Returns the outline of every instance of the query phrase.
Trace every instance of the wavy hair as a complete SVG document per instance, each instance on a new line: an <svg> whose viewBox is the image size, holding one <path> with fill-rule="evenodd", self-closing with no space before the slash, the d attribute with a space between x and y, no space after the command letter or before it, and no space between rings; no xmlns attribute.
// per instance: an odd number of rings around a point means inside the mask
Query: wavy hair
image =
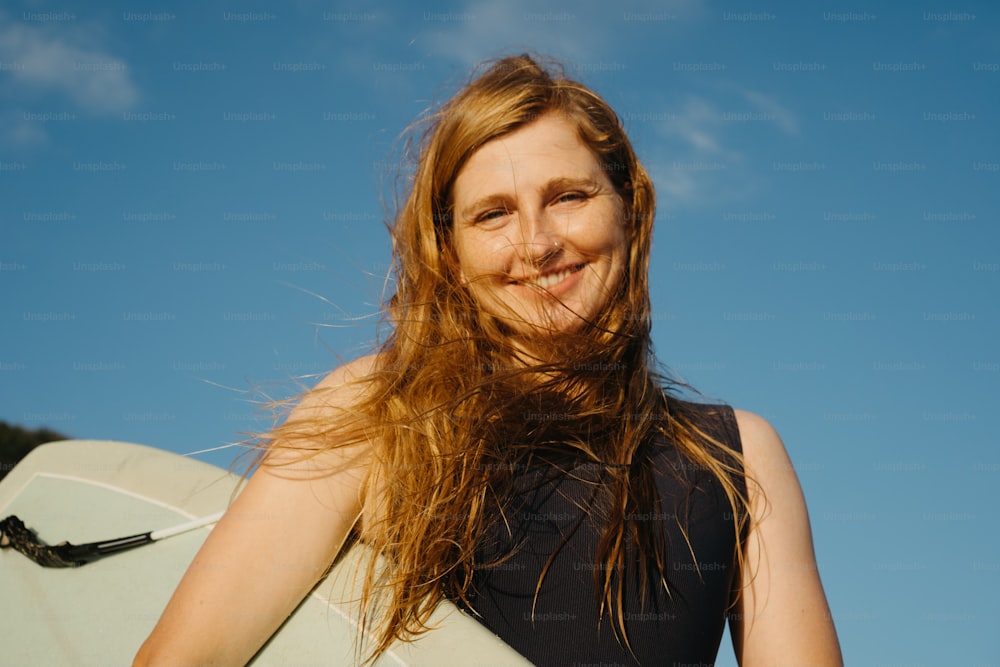
<svg viewBox="0 0 1000 667"><path fill-rule="evenodd" d="M501 523L514 478L525 465L563 466L569 460L594 464L603 470L588 509L604 522L595 567L595 599L627 646L623 608L624 568L636 568L643 582L666 587L667 556L663 536L655 524L634 519L660 502L649 464L652 438L665 436L691 461L720 480L736 518L738 538L745 532L748 516L740 453L708 435L686 403L671 396L674 385L656 371L652 350L648 271L655 204L654 188L613 109L597 93L565 76L557 66L523 54L491 62L443 106L427 115L410 146L417 162L391 225L394 262L385 310L389 332L380 346L373 371L360 381L366 389L353 409L315 423L278 426L264 438L264 444L311 453L366 440L372 454L359 536L376 554L363 570L362 620L372 637L369 659L377 657L396 639L407 639L426 630L434 607L444 598L468 603L473 572L492 563L482 562L478 547L487 531ZM544 343L559 353L528 360L513 343L509 325L478 308L460 276L452 240L452 190L459 171L477 148L551 113L563 114L596 156L623 204L629 254L623 277L597 317L570 332L550 334ZM559 415L558 419L525 418L537 414Z"/></svg>

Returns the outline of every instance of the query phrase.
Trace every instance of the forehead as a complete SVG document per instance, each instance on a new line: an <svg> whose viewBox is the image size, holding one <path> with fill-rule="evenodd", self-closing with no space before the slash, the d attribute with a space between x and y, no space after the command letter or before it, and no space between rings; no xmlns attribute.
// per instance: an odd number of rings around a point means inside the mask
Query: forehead
<svg viewBox="0 0 1000 667"><path fill-rule="evenodd" d="M453 194L456 203L481 196L493 191L516 187L527 188L538 186L557 178L600 179L604 176L600 163L590 148L582 141L574 124L563 116L552 114L542 117L508 134L489 141L475 151L463 166L456 177Z"/></svg>

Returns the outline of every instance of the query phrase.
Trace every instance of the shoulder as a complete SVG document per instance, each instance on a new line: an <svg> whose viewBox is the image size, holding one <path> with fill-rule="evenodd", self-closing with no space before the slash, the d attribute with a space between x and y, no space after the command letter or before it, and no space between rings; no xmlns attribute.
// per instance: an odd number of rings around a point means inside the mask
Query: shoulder
<svg viewBox="0 0 1000 667"><path fill-rule="evenodd" d="M330 389L341 388L365 379L369 377L378 370L380 357L377 353L357 358L338 367L325 377L316 385L316 389Z"/></svg>
<svg viewBox="0 0 1000 667"><path fill-rule="evenodd" d="M734 414L741 438L745 447L769 449L779 447L783 448L780 438L772 425L764 418L752 412L739 409L733 409Z"/></svg>
<svg viewBox="0 0 1000 667"><path fill-rule="evenodd" d="M352 429L353 421L349 416L363 401L371 385L369 380L378 369L378 355L369 355L348 362L336 368L299 397L284 422L269 434L270 442L266 459L272 468L282 467L286 472L301 470L311 474L318 470L360 455L366 457L369 443L356 437L357 433ZM336 444L329 437L335 434ZM346 447L348 442L358 444Z"/></svg>
<svg viewBox="0 0 1000 667"><path fill-rule="evenodd" d="M733 410L741 442L747 475L760 485L769 482L768 486L777 483L782 486L791 486L795 489L799 488L785 445L774 427L764 418L752 412L737 409Z"/></svg>
<svg viewBox="0 0 1000 667"><path fill-rule="evenodd" d="M367 380L377 371L379 364L379 355L373 354L355 359L340 366L333 370L302 396L298 404L289 416L289 421L306 420L319 417L332 410L351 408L362 399L369 384Z"/></svg>

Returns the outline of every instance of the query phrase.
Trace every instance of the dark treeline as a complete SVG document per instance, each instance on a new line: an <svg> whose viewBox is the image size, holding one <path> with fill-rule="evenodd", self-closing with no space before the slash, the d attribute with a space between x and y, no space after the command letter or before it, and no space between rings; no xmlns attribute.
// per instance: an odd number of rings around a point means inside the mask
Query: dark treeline
<svg viewBox="0 0 1000 667"><path fill-rule="evenodd" d="M67 439L67 436L46 428L30 429L0 421L0 479L6 476L21 459L37 446L43 444L54 441Z"/></svg>

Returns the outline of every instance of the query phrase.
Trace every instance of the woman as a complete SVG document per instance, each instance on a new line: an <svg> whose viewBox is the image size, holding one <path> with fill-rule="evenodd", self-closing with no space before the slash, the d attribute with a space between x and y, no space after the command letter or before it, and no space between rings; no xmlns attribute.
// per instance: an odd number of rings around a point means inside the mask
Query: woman
<svg viewBox="0 0 1000 667"><path fill-rule="evenodd" d="M375 354L338 368L304 398L285 423L269 434L262 464L205 543L137 658L137 664L241 664L247 661L320 578L351 534L385 556L386 570L367 566L363 607L377 656L392 640L417 634L440 599L452 599L535 663L712 664L727 617L741 664L840 665L840 652L815 563L804 499L780 439L764 420L749 413L681 401L653 370L647 274L654 209L654 189L611 108L595 93L520 56L498 60L429 119L409 193L394 223L395 291L387 308L393 331Z"/></svg>

